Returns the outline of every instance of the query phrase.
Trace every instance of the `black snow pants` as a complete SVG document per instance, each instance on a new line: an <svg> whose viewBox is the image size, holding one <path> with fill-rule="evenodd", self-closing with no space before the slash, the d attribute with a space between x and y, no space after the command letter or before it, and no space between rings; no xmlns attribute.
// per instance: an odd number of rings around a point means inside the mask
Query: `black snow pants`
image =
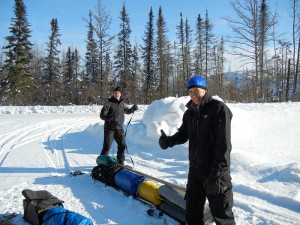
<svg viewBox="0 0 300 225"><path fill-rule="evenodd" d="M226 185L227 189L224 193L216 194L217 195L206 194L204 187L204 183L209 176L209 172L200 170L190 167L189 169L187 189L186 198L186 217L188 225L205 225L204 216L204 209L206 198L208 199L210 210L216 225L235 225L234 216L232 211L233 203L233 197L231 179L230 172L228 171L224 172L224 175L221 180L221 185Z"/></svg>
<svg viewBox="0 0 300 225"><path fill-rule="evenodd" d="M112 144L113 140L115 140L118 146L117 156L118 162L118 163L123 164L125 160L125 153L126 145L124 131L123 129L113 129L115 130L109 129L104 129L104 136L103 147L101 153L101 155L108 155L110 149Z"/></svg>

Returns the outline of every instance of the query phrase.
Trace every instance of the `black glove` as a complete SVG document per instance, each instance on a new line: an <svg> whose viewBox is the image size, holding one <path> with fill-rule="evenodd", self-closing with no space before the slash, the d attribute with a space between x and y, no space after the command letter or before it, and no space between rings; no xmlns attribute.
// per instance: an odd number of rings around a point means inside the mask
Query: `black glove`
<svg viewBox="0 0 300 225"><path fill-rule="evenodd" d="M135 103L132 107L132 108L134 111L138 110L138 107Z"/></svg>
<svg viewBox="0 0 300 225"><path fill-rule="evenodd" d="M164 150L171 146L170 138L165 134L163 130L161 130L161 134L162 134L160 138L159 139L159 143L160 147Z"/></svg>

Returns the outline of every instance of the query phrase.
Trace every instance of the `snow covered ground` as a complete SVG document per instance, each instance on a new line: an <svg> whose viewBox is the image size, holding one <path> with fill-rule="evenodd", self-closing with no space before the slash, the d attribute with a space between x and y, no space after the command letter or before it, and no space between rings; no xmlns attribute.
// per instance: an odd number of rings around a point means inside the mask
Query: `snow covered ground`
<svg viewBox="0 0 300 225"><path fill-rule="evenodd" d="M89 172L96 164L96 159L102 147L103 135L103 123L98 116L102 106L73 106L45 107L41 106L21 107L0 106L0 218L16 213L12 220L14 224L23 225L28 223L23 221L22 194L22 189L47 190L59 198L65 200L65 208L82 214L92 219L95 225L119 224L124 225L136 225L163 224L163 220L151 217L146 214L147 206L97 181L93 181L89 175L70 177L70 172L77 170ZM228 104L233 113L232 128L232 173L234 189L234 209L237 225L268 224L277 225L300 224L300 103L274 103L272 104ZM163 151L158 146L159 131L162 127L168 134L174 133L181 122L181 118L188 98L184 97L179 99L169 98L154 102L148 106L139 106L139 110L135 113L127 132L128 154L134 159L135 169L181 186L185 186L188 167L187 144ZM176 221L165 215L168 224L177 225ZM110 154L117 154L117 145L113 144ZM126 115L126 125L132 115ZM127 163L131 164L128 156Z"/></svg>

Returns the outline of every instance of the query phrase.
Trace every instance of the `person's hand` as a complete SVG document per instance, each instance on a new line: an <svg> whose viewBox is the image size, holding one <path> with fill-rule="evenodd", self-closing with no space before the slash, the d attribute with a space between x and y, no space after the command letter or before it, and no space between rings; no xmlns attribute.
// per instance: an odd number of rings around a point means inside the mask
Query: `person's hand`
<svg viewBox="0 0 300 225"><path fill-rule="evenodd" d="M138 107L135 103L132 107L134 111L138 110Z"/></svg>
<svg viewBox="0 0 300 225"><path fill-rule="evenodd" d="M170 144L170 140L168 136L165 134L163 130L161 130L161 137L159 139L159 143L160 147L164 150L171 146Z"/></svg>

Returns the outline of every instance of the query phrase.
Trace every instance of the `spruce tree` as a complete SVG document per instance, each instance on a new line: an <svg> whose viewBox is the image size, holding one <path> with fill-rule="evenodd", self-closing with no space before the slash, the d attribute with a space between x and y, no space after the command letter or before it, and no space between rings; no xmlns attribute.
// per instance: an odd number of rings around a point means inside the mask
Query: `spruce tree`
<svg viewBox="0 0 300 225"><path fill-rule="evenodd" d="M58 48L59 45L61 45L60 38L59 40L60 35L59 31L58 22L56 18L51 20L50 25L51 23L51 33L49 37L49 43L47 43L47 55L45 59L45 63L44 76L42 82L46 89L45 103L48 104L52 104L53 100L58 97L55 94L56 87L60 82L61 77L60 66L61 68L59 57L60 50Z"/></svg>
<svg viewBox="0 0 300 225"><path fill-rule="evenodd" d="M148 104L154 100L156 96L154 96L155 94L155 85L157 82L155 71L155 66L154 62L155 58L154 34L154 21L153 23L154 18L152 10L152 6L149 13L149 21L148 21L143 39L144 44L142 48L142 56L144 63L144 69L145 81L144 88L145 104Z"/></svg>
<svg viewBox="0 0 300 225"><path fill-rule="evenodd" d="M84 80L87 81L89 81L96 82L98 78L98 68L97 70L98 64L98 55L97 44L94 38L94 32L92 22L92 14L90 10L89 15L88 30L87 41L85 57L85 64L86 72L84 76Z"/></svg>
<svg viewBox="0 0 300 225"><path fill-rule="evenodd" d="M130 80L132 77L132 72L133 54L130 39L131 30L130 27L130 23L128 15L126 9L125 4L124 2L122 9L120 19L121 19L120 30L120 31L117 36L118 36L118 41L116 51L114 58L115 59L114 64L116 79L124 89L131 90L130 84Z"/></svg>
<svg viewBox="0 0 300 225"><path fill-rule="evenodd" d="M205 68L204 73L206 80L208 80L208 76L210 72L209 70L209 66L210 56L212 53L212 47L214 40L214 35L212 32L213 25L212 24L210 19L208 15L208 11L206 9L206 15L204 24L205 28L204 42L205 60Z"/></svg>
<svg viewBox="0 0 300 225"><path fill-rule="evenodd" d="M169 76L171 73L170 68L170 64L171 66L169 59L170 59L169 46L170 44L166 34L167 33L167 29L166 22L163 15L161 6L159 9L157 23L157 34L156 47L157 63L159 79L158 92L159 90L159 98L162 98L167 96L169 91Z"/></svg>
<svg viewBox="0 0 300 225"><path fill-rule="evenodd" d="M204 60L205 62L203 55L204 57L204 50L203 52L204 46L204 27L204 22L200 14L199 13L197 17L196 28L196 32L195 39L196 43L194 51L194 66L195 74L199 75L203 75L203 70Z"/></svg>
<svg viewBox="0 0 300 225"><path fill-rule="evenodd" d="M192 74L191 70L191 54L192 36L192 30L188 22L188 20L186 17L185 26L185 40L184 57L184 65L185 63L184 69L185 67L184 76L184 83L188 83L187 82L189 78Z"/></svg>
<svg viewBox="0 0 300 225"><path fill-rule="evenodd" d="M6 78L2 80L1 85L0 91L2 96L6 99L6 103L23 105L30 104L34 103L33 97L36 90L35 80L32 77L30 65L32 58L31 49L33 44L28 40L31 36L31 32L29 28L30 25L27 19L26 7L23 0L15 0L14 12L15 16L12 20L11 26L9 27L11 34L5 38L9 44L4 47L6 58L4 65L4 69L8 71Z"/></svg>
<svg viewBox="0 0 300 225"><path fill-rule="evenodd" d="M184 22L182 17L182 13L180 13L180 21L178 26L177 27L178 33L177 31L177 36L179 41L179 45L178 47L179 49L177 53L179 62L178 63L178 71L177 84L178 92L179 96L185 95L184 94L186 83L183 81L185 80L184 76L185 70L184 52L185 46L185 35Z"/></svg>
<svg viewBox="0 0 300 225"><path fill-rule="evenodd" d="M134 79L132 85L132 89L134 94L130 96L130 100L131 99L133 103L142 102L144 98L143 97L141 94L139 94L140 89L139 88L140 86L138 81L140 81L143 83L140 78L141 78L141 67L139 59L139 51L138 44L136 43L133 49L133 75Z"/></svg>

